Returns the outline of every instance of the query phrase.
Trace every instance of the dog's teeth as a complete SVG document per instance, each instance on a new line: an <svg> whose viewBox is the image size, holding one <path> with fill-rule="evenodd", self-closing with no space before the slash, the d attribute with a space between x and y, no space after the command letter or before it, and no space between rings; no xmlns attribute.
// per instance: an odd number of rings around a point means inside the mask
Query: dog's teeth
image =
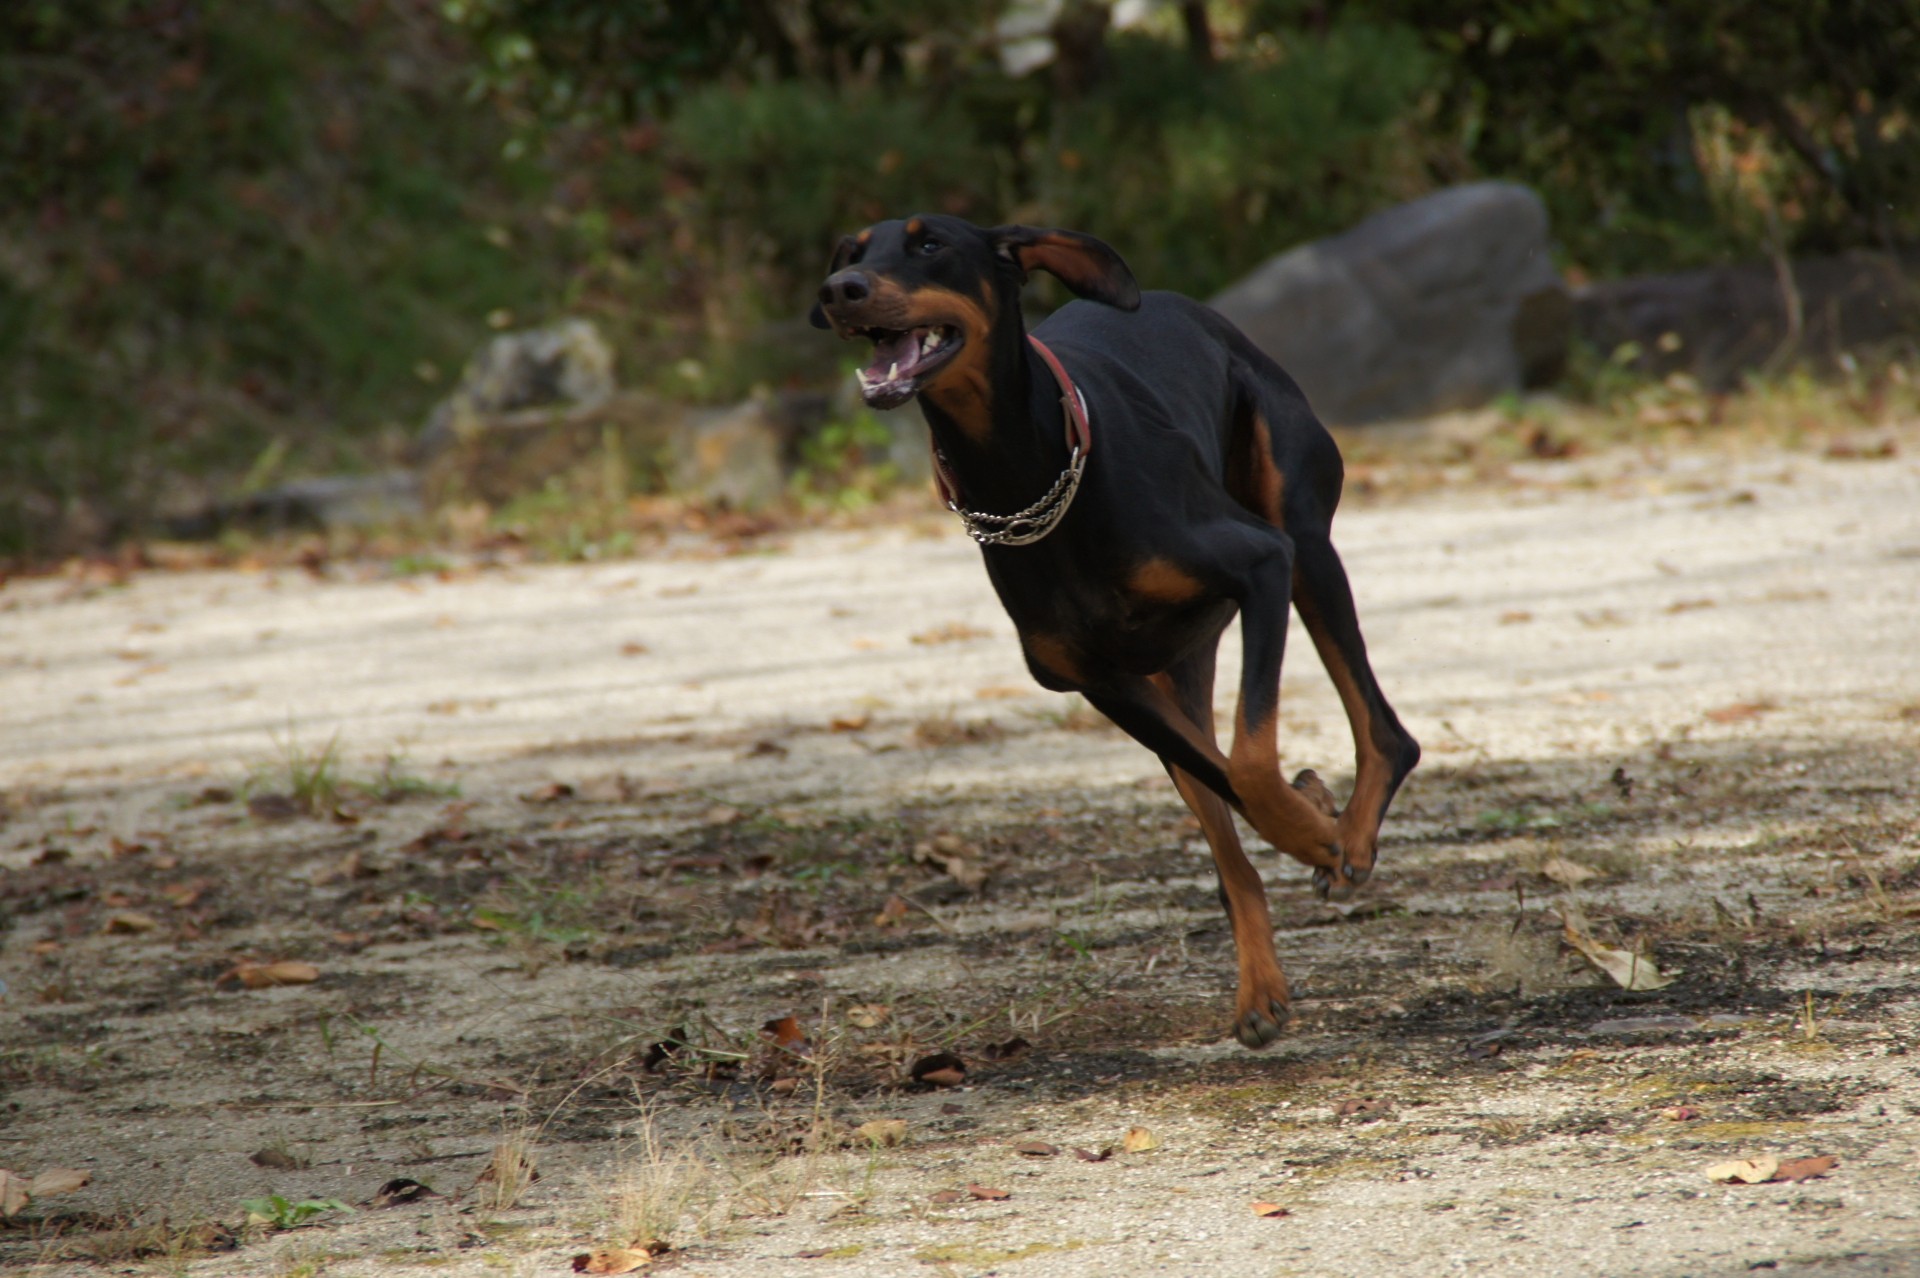
<svg viewBox="0 0 1920 1278"><path fill-rule="evenodd" d="M856 370L856 377L863 389L871 384L870 379L864 370Z"/></svg>
<svg viewBox="0 0 1920 1278"><path fill-rule="evenodd" d="M923 350L930 352L936 349L942 344L943 338L941 332L935 331L928 334L923 343Z"/></svg>
<svg viewBox="0 0 1920 1278"><path fill-rule="evenodd" d="M887 380L891 381L897 378L899 369L898 361L891 363Z"/></svg>

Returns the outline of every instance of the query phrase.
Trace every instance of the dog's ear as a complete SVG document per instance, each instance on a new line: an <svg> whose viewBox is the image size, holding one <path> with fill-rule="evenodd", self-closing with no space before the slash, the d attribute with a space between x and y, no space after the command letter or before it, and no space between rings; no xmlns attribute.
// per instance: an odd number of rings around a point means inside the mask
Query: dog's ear
<svg viewBox="0 0 1920 1278"><path fill-rule="evenodd" d="M827 269L827 275L832 276L852 263L861 240L852 235L846 235L839 241ZM816 301L809 311L808 318L811 325L816 328L828 330L831 326L820 303Z"/></svg>
<svg viewBox="0 0 1920 1278"><path fill-rule="evenodd" d="M1131 312L1140 306L1140 291L1134 276L1118 253L1098 238L1076 232L1014 225L995 228L987 233L997 254L1019 266L1024 275L1036 269L1050 272L1078 296Z"/></svg>

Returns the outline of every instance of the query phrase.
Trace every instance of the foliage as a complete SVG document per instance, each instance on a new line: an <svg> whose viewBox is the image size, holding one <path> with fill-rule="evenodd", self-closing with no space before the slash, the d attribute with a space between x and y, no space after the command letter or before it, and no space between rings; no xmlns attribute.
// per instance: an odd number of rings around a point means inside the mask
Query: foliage
<svg viewBox="0 0 1920 1278"><path fill-rule="evenodd" d="M1666 266L1771 247L1827 250L1853 244L1891 245L1920 233L1919 82L1911 72L1920 56L1920 0L1627 0L1601 5L1551 0L1360 0L1346 11L1406 23L1419 30L1449 71L1445 116L1479 169L1530 181L1542 190L1577 257L1604 269Z"/></svg>
<svg viewBox="0 0 1920 1278"><path fill-rule="evenodd" d="M419 415L434 392L427 379L457 367L495 312L538 315L556 301L565 276L520 249L556 239L538 216L539 171L499 158L505 129L489 112L451 109L462 87L458 58L422 0L369 8L336 0L214 0L188 7L161 0L51 0L0 9L0 182L0 474L0 553L108 538L162 506L183 501L181 476L210 475L234 483L262 459L256 482L272 481L280 467L340 466L364 455L351 438Z"/></svg>
<svg viewBox="0 0 1920 1278"><path fill-rule="evenodd" d="M280 1230L291 1230L309 1223L315 1218L328 1213L354 1211L351 1206L337 1199L309 1199L295 1202L275 1193L266 1197L243 1200L241 1206L248 1214L248 1222Z"/></svg>

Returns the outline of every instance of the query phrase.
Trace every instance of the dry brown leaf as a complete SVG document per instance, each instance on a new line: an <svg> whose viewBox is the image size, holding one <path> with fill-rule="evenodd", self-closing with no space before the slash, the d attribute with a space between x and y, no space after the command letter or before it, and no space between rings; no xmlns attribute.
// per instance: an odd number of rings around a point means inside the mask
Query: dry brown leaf
<svg viewBox="0 0 1920 1278"><path fill-rule="evenodd" d="M1028 1141L1016 1144L1013 1148L1019 1154L1036 1157L1048 1157L1056 1155L1060 1152L1057 1146L1041 1141Z"/></svg>
<svg viewBox="0 0 1920 1278"><path fill-rule="evenodd" d="M908 916L911 907L907 901L897 893L890 896L879 913L874 917L873 922L876 927L889 927L899 924Z"/></svg>
<svg viewBox="0 0 1920 1278"><path fill-rule="evenodd" d="M276 1148L263 1148L250 1155L249 1161L260 1167L272 1170L292 1171L301 1169L307 1165L298 1157L284 1149Z"/></svg>
<svg viewBox="0 0 1920 1278"><path fill-rule="evenodd" d="M1702 1116L1701 1111L1689 1106L1675 1106L1664 1108L1660 1111L1661 1116L1669 1121L1683 1122L1696 1120Z"/></svg>
<svg viewBox="0 0 1920 1278"><path fill-rule="evenodd" d="M1378 1115L1391 1112L1391 1103L1374 1098L1373 1097L1349 1099L1341 1102L1336 1109L1336 1116L1343 1117L1362 1115Z"/></svg>
<svg viewBox="0 0 1920 1278"><path fill-rule="evenodd" d="M1577 886L1600 876L1600 872L1590 867L1557 855L1547 858L1541 865L1540 872L1551 881L1570 887Z"/></svg>
<svg viewBox="0 0 1920 1278"><path fill-rule="evenodd" d="M1764 702L1738 702L1726 706L1706 711L1705 717L1714 723L1731 723L1752 719L1774 708L1771 704Z"/></svg>
<svg viewBox="0 0 1920 1278"><path fill-rule="evenodd" d="M999 1201L1008 1199L1012 1196L1009 1191L1002 1189L971 1183L966 1188L967 1194L974 1199L990 1201Z"/></svg>
<svg viewBox="0 0 1920 1278"><path fill-rule="evenodd" d="M856 1136L877 1147L891 1147L905 1143L908 1129L906 1121L897 1119L876 1119L864 1123L855 1129Z"/></svg>
<svg viewBox="0 0 1920 1278"><path fill-rule="evenodd" d="M890 1006L878 1004L851 1005L846 1012L846 1019L857 1028L868 1029L876 1028L887 1020L891 1014Z"/></svg>
<svg viewBox="0 0 1920 1278"><path fill-rule="evenodd" d="M985 868L979 863L979 849L951 835L940 835L932 840L917 844L913 850L913 859L917 862L943 871L969 891L979 891L988 877Z"/></svg>
<svg viewBox="0 0 1920 1278"><path fill-rule="evenodd" d="M1588 932L1585 920L1577 908L1563 905L1564 933L1567 943L1623 988L1634 992L1659 989L1671 984L1675 974L1662 974L1652 961L1632 952L1605 945L1593 939Z"/></svg>
<svg viewBox="0 0 1920 1278"><path fill-rule="evenodd" d="M533 804L545 804L557 802L573 797L575 788L567 783L555 781L538 787L520 796L522 802Z"/></svg>
<svg viewBox="0 0 1920 1278"><path fill-rule="evenodd" d="M1824 1176L1838 1165L1838 1159L1830 1154L1790 1160L1780 1163L1771 1179L1778 1182L1796 1183Z"/></svg>
<svg viewBox="0 0 1920 1278"><path fill-rule="evenodd" d="M1773 1179L1780 1166L1778 1159L1771 1155L1764 1155L1758 1158L1746 1160L1731 1160L1711 1165L1704 1171L1708 1179L1718 1183L1736 1182L1748 1184L1758 1184Z"/></svg>
<svg viewBox="0 0 1920 1278"><path fill-rule="evenodd" d="M135 911L118 911L107 918L102 930L107 934L140 934L156 930L160 925L158 921L149 915Z"/></svg>
<svg viewBox="0 0 1920 1278"><path fill-rule="evenodd" d="M1290 1216L1290 1209L1277 1203L1263 1201L1259 1201L1252 1204L1252 1210L1257 1217L1272 1219Z"/></svg>
<svg viewBox="0 0 1920 1278"><path fill-rule="evenodd" d="M1072 1151L1077 1158L1083 1161L1094 1162L1102 1162L1111 1158L1114 1152L1114 1147L1109 1144L1096 1153L1080 1147L1074 1147Z"/></svg>
<svg viewBox="0 0 1920 1278"><path fill-rule="evenodd" d="M0 1169L0 1217L11 1217L27 1206L31 1199L30 1179L5 1169Z"/></svg>
<svg viewBox="0 0 1920 1278"><path fill-rule="evenodd" d="M871 722L872 717L870 713L863 712L857 714L833 717L830 721L829 727L832 732L839 733L859 732L867 728Z"/></svg>
<svg viewBox="0 0 1920 1278"><path fill-rule="evenodd" d="M785 1017L769 1020L762 1026L762 1031L771 1037L776 1046L789 1049L802 1046L807 1042L806 1035L795 1017L790 1015Z"/></svg>
<svg viewBox="0 0 1920 1278"><path fill-rule="evenodd" d="M573 1256L572 1263L573 1272L600 1275L614 1275L630 1273L652 1263L652 1256L648 1251L626 1248L611 1248Z"/></svg>
<svg viewBox="0 0 1920 1278"><path fill-rule="evenodd" d="M1024 1037L1017 1036L1004 1042L988 1045L981 1053L987 1060L1004 1061L1016 1059L1031 1050L1031 1045Z"/></svg>
<svg viewBox="0 0 1920 1278"><path fill-rule="evenodd" d="M963 1059L953 1053L941 1052L922 1057L914 1062L909 1069L909 1078L915 1082L929 1083L937 1087L948 1087L957 1086L965 1080L966 1065Z"/></svg>
<svg viewBox="0 0 1920 1278"><path fill-rule="evenodd" d="M443 1196L426 1185L410 1178L393 1178L384 1183L364 1205L370 1208L378 1209L404 1205L423 1200Z"/></svg>
<svg viewBox="0 0 1920 1278"><path fill-rule="evenodd" d="M321 971L313 964L297 961L281 961L268 964L240 963L223 979L236 979L248 989L259 989L311 983L318 980Z"/></svg>
<svg viewBox="0 0 1920 1278"><path fill-rule="evenodd" d="M28 1191L34 1198L74 1192L92 1182L92 1172L88 1170L68 1168L50 1168L37 1173L29 1182Z"/></svg>
<svg viewBox="0 0 1920 1278"><path fill-rule="evenodd" d="M911 636L911 642L917 645L928 646L979 639L990 637L990 632L959 621L953 621Z"/></svg>
<svg viewBox="0 0 1920 1278"><path fill-rule="evenodd" d="M1134 1126L1129 1128L1123 1136L1122 1147L1126 1153L1135 1153L1155 1150L1161 1146L1157 1137L1151 1130L1141 1126Z"/></svg>
<svg viewBox="0 0 1920 1278"><path fill-rule="evenodd" d="M948 1189L935 1192L931 1197L931 1201L941 1204L949 1204L961 1201L964 1196L959 1190Z"/></svg>

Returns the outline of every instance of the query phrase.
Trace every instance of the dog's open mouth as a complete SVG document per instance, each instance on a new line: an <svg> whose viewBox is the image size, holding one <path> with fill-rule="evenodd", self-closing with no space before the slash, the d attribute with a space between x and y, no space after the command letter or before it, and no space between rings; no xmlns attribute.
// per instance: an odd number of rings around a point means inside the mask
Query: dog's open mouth
<svg viewBox="0 0 1920 1278"><path fill-rule="evenodd" d="M932 372L952 358L962 344L960 331L953 326L935 325L904 330L869 327L851 327L847 334L868 337L875 343L873 360L867 367L856 372L865 403L879 409L890 409L903 404L917 392Z"/></svg>

